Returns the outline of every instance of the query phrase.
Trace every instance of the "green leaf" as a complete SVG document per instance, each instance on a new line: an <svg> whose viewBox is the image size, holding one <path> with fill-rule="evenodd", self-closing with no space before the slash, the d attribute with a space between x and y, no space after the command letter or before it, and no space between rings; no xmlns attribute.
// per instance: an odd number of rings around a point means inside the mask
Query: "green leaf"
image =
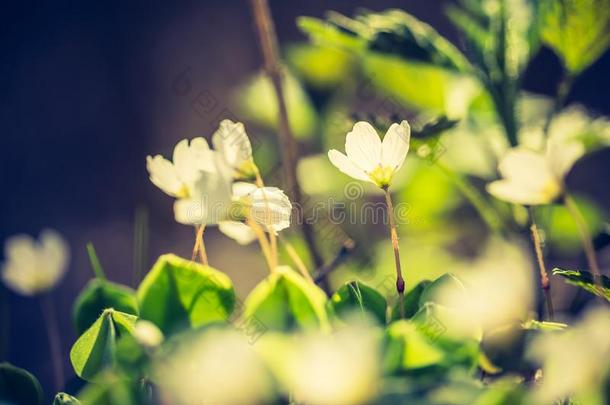
<svg viewBox="0 0 610 405"><path fill-rule="evenodd" d="M274 272L254 288L247 298L244 305L244 316L246 320L254 319L268 329L275 330L290 330L296 328L329 330L328 315L326 309L327 298L324 292L314 284L304 278L287 266L280 266Z"/></svg>
<svg viewBox="0 0 610 405"><path fill-rule="evenodd" d="M543 43L553 49L562 60L565 67L572 75L577 75L592 64L607 50L610 44L610 0L546 0L544 4L541 32Z"/></svg>
<svg viewBox="0 0 610 405"><path fill-rule="evenodd" d="M95 321L91 327L80 336L73 346L70 353L70 359L76 374L85 380L92 381L99 372L115 364L115 354L117 341L124 335L133 333L136 317L132 315L116 311L112 309L106 309L99 318Z"/></svg>
<svg viewBox="0 0 610 405"><path fill-rule="evenodd" d="M410 318L419 310L420 306L420 301L422 293L430 283L432 282L428 280L424 280L420 282L406 294L404 300L403 304L404 308L404 315L406 319ZM400 319L400 315L399 302L397 302L392 311L391 320L394 321Z"/></svg>
<svg viewBox="0 0 610 405"><path fill-rule="evenodd" d="M138 307L135 295L135 291L129 287L96 278L91 280L81 292L77 298L73 310L73 318L76 329L79 335L89 328L106 308L112 308L118 311L138 316Z"/></svg>
<svg viewBox="0 0 610 405"><path fill-rule="evenodd" d="M6 362L0 363L0 403L18 404L20 405L43 404L43 392L40 384L34 375L23 369L14 366Z"/></svg>
<svg viewBox="0 0 610 405"><path fill-rule="evenodd" d="M247 117L266 128L274 131L278 131L279 114L275 91L271 81L267 75L260 74L253 77L237 90L234 98L240 112ZM309 97L298 80L287 70L284 75L283 87L290 126L296 137L302 139L306 139L314 134L317 120L317 113Z"/></svg>
<svg viewBox="0 0 610 405"><path fill-rule="evenodd" d="M604 275L601 275L601 290L595 283L594 277L592 273L585 271L565 270L557 268L553 268L553 274L564 277L568 283L575 285L591 293L610 301L610 278Z"/></svg>
<svg viewBox="0 0 610 405"><path fill-rule="evenodd" d="M434 302L439 294L444 290L452 290L459 291L466 294L466 290L462 282L452 273L446 273L441 276L432 282L426 285L419 298L419 308L428 302Z"/></svg>
<svg viewBox="0 0 610 405"><path fill-rule="evenodd" d="M417 369L427 367L438 364L445 359L445 352L437 346L411 322L406 320L400 320L391 324L386 333L385 353L383 361L385 371L392 373L403 370Z"/></svg>
<svg viewBox="0 0 610 405"><path fill-rule="evenodd" d="M211 267L181 258L172 254L168 254L160 257L140 285L137 292L140 311L140 318L154 323L166 335L190 328L195 328L213 322L226 320L232 313L235 302L235 294L231 280L223 273Z"/></svg>
<svg viewBox="0 0 610 405"><path fill-rule="evenodd" d="M81 403L78 399L66 393L61 392L56 395L52 404L53 405L80 405Z"/></svg>
<svg viewBox="0 0 610 405"><path fill-rule="evenodd" d="M385 325L386 321L386 314L387 304L385 298L378 292L374 289L358 281L351 281L340 287L331 297L330 303L335 313L340 316L346 316L354 312L368 313L373 316L380 324Z"/></svg>
<svg viewBox="0 0 610 405"><path fill-rule="evenodd" d="M80 392L78 396L82 404L93 405L138 405L151 403L148 388L139 381L130 381L120 377L113 373L105 372L99 376L94 384L89 384Z"/></svg>

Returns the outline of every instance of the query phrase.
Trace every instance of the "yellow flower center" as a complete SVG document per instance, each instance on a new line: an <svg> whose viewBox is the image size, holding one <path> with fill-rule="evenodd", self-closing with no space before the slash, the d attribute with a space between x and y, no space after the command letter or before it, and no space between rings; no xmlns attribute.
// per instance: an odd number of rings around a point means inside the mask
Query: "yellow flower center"
<svg viewBox="0 0 610 405"><path fill-rule="evenodd" d="M380 187L384 187L389 186L395 170L395 168L388 166L379 166L375 168L375 169L368 173L368 175L372 181L376 183Z"/></svg>
<svg viewBox="0 0 610 405"><path fill-rule="evenodd" d="M180 199L181 198L188 198L190 195L189 189L186 184L182 184L181 188L179 190L176 194L176 197Z"/></svg>

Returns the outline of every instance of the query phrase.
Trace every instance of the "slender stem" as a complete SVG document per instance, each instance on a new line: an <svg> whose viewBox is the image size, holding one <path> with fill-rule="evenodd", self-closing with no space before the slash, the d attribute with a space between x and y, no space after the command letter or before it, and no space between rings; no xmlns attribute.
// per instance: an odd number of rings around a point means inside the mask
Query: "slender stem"
<svg viewBox="0 0 610 405"><path fill-rule="evenodd" d="M283 87L283 76L278 55L278 42L272 18L267 0L250 0L255 22L256 29L264 61L265 70L272 83L277 100L279 115L278 131L282 152L282 163L288 194L294 202L298 217L303 218L303 202L302 193L298 182L296 168L298 156L295 140L291 130ZM318 267L322 265L323 261L316 244L313 227L308 221L300 220L301 230L312 256L315 266Z"/></svg>
<svg viewBox="0 0 610 405"><path fill-rule="evenodd" d="M144 206L138 206L135 211L134 227L133 268L133 281L135 285L139 284L145 271L144 268L147 264L148 246L148 209Z"/></svg>
<svg viewBox="0 0 610 405"><path fill-rule="evenodd" d="M246 222L251 228L255 233L258 239L259 243L267 264L270 272L275 272L275 267L273 264L270 242L268 240L262 228L255 221L251 219L247 219Z"/></svg>
<svg viewBox="0 0 610 405"><path fill-rule="evenodd" d="M194 245L192 253L191 261L194 261L199 252L199 257L202 264L208 265L207 253L205 248L205 244L203 238L205 227L205 223L196 227L196 236Z"/></svg>
<svg viewBox="0 0 610 405"><path fill-rule="evenodd" d="M577 205L572 197L567 192L564 197L564 203L574 220L577 226L583 247L590 270L592 271L594 280L597 287L602 291L601 278L601 274L590 231Z"/></svg>
<svg viewBox="0 0 610 405"><path fill-rule="evenodd" d="M106 281L107 279L105 275L102 267L93 245L91 242L88 242L86 246L91 266L97 279L101 281Z"/></svg>
<svg viewBox="0 0 610 405"><path fill-rule="evenodd" d="M271 231L267 234L269 234L270 246L270 252L272 263L272 268L276 268L278 264L278 254L277 239L277 235L273 232Z"/></svg>
<svg viewBox="0 0 610 405"><path fill-rule="evenodd" d="M285 238L279 238L284 245L286 251L294 263L298 270L303 276L306 279L313 283L314 281L311 275L306 266L290 242Z"/></svg>
<svg viewBox="0 0 610 405"><path fill-rule="evenodd" d="M387 186L382 189L384 190L390 224L390 233L392 245L394 253L396 272L397 279L396 280L396 286L399 297L399 306L401 318L404 318L404 297L405 283L402 275L399 250L398 237L395 219L394 216L394 209L390 193Z"/></svg>
<svg viewBox="0 0 610 405"><path fill-rule="evenodd" d="M53 369L53 375L55 391L60 392L62 389L64 379L63 362L63 358L61 346L61 342L57 318L57 314L54 303L50 295L47 294L39 299L39 302L45 325L51 354L51 358Z"/></svg>
<svg viewBox="0 0 610 405"><path fill-rule="evenodd" d="M543 133L548 136L548 132L553 118L561 109L564 105L573 85L575 77L568 72L566 72L558 84L556 94L553 103L552 107L548 113L543 127Z"/></svg>
<svg viewBox="0 0 610 405"><path fill-rule="evenodd" d="M315 277L315 283L322 283L326 278L332 272L341 265L355 248L355 242L350 237L343 242L341 247L337 253L332 260L317 271Z"/></svg>
<svg viewBox="0 0 610 405"><path fill-rule="evenodd" d="M551 287L546 268L543 255L541 239L534 215L533 210L529 207L529 213L531 225L530 228L532 240L535 249L540 275L541 288L545 297L548 317L551 322L554 318L554 312L551 295Z"/></svg>

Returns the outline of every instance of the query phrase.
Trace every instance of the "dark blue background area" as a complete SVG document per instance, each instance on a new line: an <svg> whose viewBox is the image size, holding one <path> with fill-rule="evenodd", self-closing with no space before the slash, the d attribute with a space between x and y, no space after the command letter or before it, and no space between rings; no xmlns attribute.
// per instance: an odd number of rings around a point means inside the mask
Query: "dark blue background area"
<svg viewBox="0 0 610 405"><path fill-rule="evenodd" d="M0 5L0 219L0 242L17 233L36 235L46 226L59 230L69 240L72 251L71 269L53 296L59 311L67 375L73 375L66 353L76 337L71 322L71 301L90 276L84 246L87 241L94 240L110 278L131 285L132 224L135 208L143 204L150 207L151 259L176 246L188 255L189 243L180 245L179 241L191 240L193 230L175 225L171 212L171 201L151 186L145 168L145 155L160 152L168 156L176 140L209 131L209 124L198 120L171 90L172 78L187 66L193 67L198 88L211 88L221 104L227 104L231 87L259 69L260 61L247 1L76 1L14 2ZM49 396L53 394L50 361L41 315L35 299L17 296L0 286L4 339L0 348L0 361L7 360L38 375ZM356 5L378 10L396 6L411 12L455 40L455 32L444 17L440 1L320 1L294 2L271 0L279 37L285 42L305 39L294 25L297 15L322 16L327 8L351 14ZM610 116L610 52L578 79L568 101L579 101L598 113ZM575 173L574 184L606 207L610 206L608 188L608 154L602 154ZM550 51L543 48L527 73L525 88L550 95L562 73L559 61ZM183 126L172 124L177 120L189 121ZM176 126L184 131L163 131Z"/></svg>

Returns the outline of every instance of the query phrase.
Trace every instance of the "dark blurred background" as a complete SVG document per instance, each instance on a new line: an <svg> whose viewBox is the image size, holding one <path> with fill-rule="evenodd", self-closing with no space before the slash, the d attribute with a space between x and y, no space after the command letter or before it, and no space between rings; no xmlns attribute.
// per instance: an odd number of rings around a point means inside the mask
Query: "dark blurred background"
<svg viewBox="0 0 610 405"><path fill-rule="evenodd" d="M46 226L59 230L71 245L71 263L66 277L52 295L58 307L66 372L73 374L66 354L76 337L70 317L73 298L91 276L84 244L92 240L110 279L134 286L133 265L134 216L137 207L146 207L149 213L150 245L147 261L150 265L158 255L171 251L187 257L193 245L193 229L174 223L171 200L150 183L145 166L145 155L161 153L168 157L179 139L211 135L221 117L200 115L190 106L190 95L181 95L171 88L177 76L187 71L193 93L207 90L218 101L219 111L231 112L230 90L260 68L261 61L247 1L104 1L57 1L41 2L4 2L0 16L0 86L0 190L4 190L0 205L0 242L17 233L36 235ZM2 288L2 343L0 361L7 360L36 374L50 395L52 386L50 357L40 310L35 299L18 296ZM391 7L404 8L455 41L455 32L442 13L444 1L320 1L292 2L270 1L281 43L306 40L295 25L295 18L302 15L321 17L328 8L351 15L359 6L379 11ZM610 115L610 54L606 55L579 78L569 99L582 102L598 113ZM223 268L235 281L242 297L266 272L254 246L238 256L226 249L210 256L211 264L223 263ZM550 95L562 71L559 62L550 51L543 49L533 62L526 78L526 88ZM225 241L212 229L206 238L209 252ZM609 187L582 176L580 189L598 190Z"/></svg>

